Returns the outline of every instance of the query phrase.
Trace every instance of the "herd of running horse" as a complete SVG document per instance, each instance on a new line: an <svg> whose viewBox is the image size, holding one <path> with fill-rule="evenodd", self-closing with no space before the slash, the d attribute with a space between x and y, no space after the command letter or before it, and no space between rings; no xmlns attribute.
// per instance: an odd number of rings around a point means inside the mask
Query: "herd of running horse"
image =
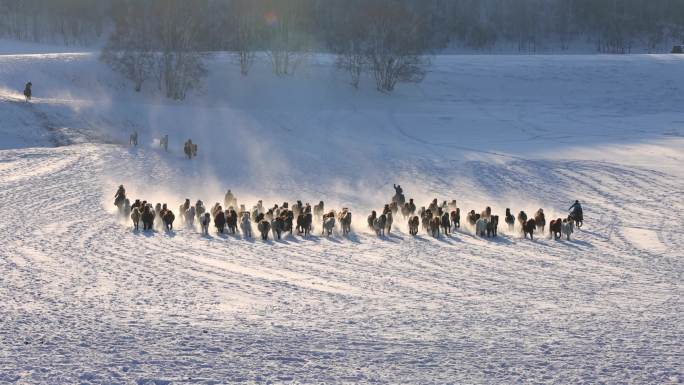
<svg viewBox="0 0 684 385"><path fill-rule="evenodd" d="M338 212L334 210L326 211L323 200L313 206L298 201L291 205L286 202L266 209L260 199L249 211L244 204L240 205L234 195L229 189L224 198L223 206L218 202L208 209L200 199L193 205L189 198L178 207L179 220L188 227L194 227L195 222L199 223L203 234L209 235L209 227L213 224L219 234L241 232L247 239L252 237L252 226L256 227L263 240L268 240L270 233L277 240L287 233L307 236L313 232L314 222L320 223L321 235L332 236L338 222L345 237L351 232L352 212L346 207ZM433 237L448 235L461 227L461 211L455 200L439 204L437 198L425 207L417 208L412 198L406 201L402 187L394 184L395 194L390 203L386 204L381 212L372 211L367 220L367 226L379 236L385 236L390 233L400 215L408 224L410 234L416 236L421 228ZM172 232L176 216L166 203L153 204L144 200L137 199L131 202L127 197L123 184L115 194L115 205L122 216L131 218L135 230L139 230L139 225L142 221L144 231L153 230L156 226ZM531 217L521 210L515 218L508 207L503 219L510 232L514 230L517 221L519 229L525 238L534 239L535 232L545 233L547 222L544 210L540 209ZM479 237L497 237L500 217L493 214L491 208L487 207L479 214L474 209L466 214L466 221ZM548 223L550 235L557 240L564 236L569 240L575 228L582 226L582 208L576 201L568 218L551 219Z"/></svg>

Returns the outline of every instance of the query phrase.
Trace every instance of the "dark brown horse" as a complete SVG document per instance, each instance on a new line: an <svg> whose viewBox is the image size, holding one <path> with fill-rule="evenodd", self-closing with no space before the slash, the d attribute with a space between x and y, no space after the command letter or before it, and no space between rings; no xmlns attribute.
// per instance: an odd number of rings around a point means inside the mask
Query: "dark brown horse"
<svg viewBox="0 0 684 385"><path fill-rule="evenodd" d="M451 212L451 216L450 214L452 224L454 228L460 228L460 208L456 208L455 210Z"/></svg>
<svg viewBox="0 0 684 385"><path fill-rule="evenodd" d="M476 211L472 210L471 211L468 215L468 224L469 222L471 226L475 226L476 222L480 219L481 215L474 212Z"/></svg>
<svg viewBox="0 0 684 385"><path fill-rule="evenodd" d="M562 236L562 230L563 222L561 218L559 218L555 220L551 220L549 227L551 236L556 240L559 240Z"/></svg>
<svg viewBox="0 0 684 385"><path fill-rule="evenodd" d="M520 225L524 232L524 225L528 218L527 214L523 211L520 211L517 217L517 219Z"/></svg>
<svg viewBox="0 0 684 385"><path fill-rule="evenodd" d="M258 224L257 227L259 231L261 234L262 240L265 240L264 241L268 240L268 235L271 229L271 226L269 222L265 220L261 220Z"/></svg>
<svg viewBox="0 0 684 385"><path fill-rule="evenodd" d="M534 219L530 219L524 222L522 227L525 238L527 238L528 233L530 235L530 239L533 240L534 238L534 232L536 228L536 222Z"/></svg>
<svg viewBox="0 0 684 385"><path fill-rule="evenodd" d="M430 220L430 232L433 237L438 238L439 238L440 234L440 229L441 221L439 217L435 217Z"/></svg>
<svg viewBox="0 0 684 385"><path fill-rule="evenodd" d="M493 215L487 223L487 227L486 231L488 237L497 237L498 233L499 216L497 215Z"/></svg>
<svg viewBox="0 0 684 385"><path fill-rule="evenodd" d="M449 213L445 212L444 212L441 218L441 226L442 230L445 235L449 235L451 231L451 222Z"/></svg>
<svg viewBox="0 0 684 385"><path fill-rule="evenodd" d="M536 213L534 218L537 226L538 231L543 233L545 230L546 223L545 216L543 209L540 208Z"/></svg>
<svg viewBox="0 0 684 385"><path fill-rule="evenodd" d="M509 230L513 230L515 222L515 218L511 213L510 208L507 208L506 211L505 217L505 221L508 226Z"/></svg>

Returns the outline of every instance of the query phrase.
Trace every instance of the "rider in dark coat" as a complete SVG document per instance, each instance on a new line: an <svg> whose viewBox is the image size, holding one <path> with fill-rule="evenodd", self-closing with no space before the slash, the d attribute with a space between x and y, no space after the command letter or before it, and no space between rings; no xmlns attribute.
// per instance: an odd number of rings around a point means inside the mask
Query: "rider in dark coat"
<svg viewBox="0 0 684 385"><path fill-rule="evenodd" d="M394 184L393 186L395 190L395 194L393 198L392 197L392 202L396 202L398 204L403 206L405 202L405 198L403 194L403 190L401 186L399 185Z"/></svg>
<svg viewBox="0 0 684 385"><path fill-rule="evenodd" d="M31 100L32 92L31 88L32 86L32 82L28 82L25 86L24 92L24 96L25 96L27 101L29 101Z"/></svg>
<svg viewBox="0 0 684 385"><path fill-rule="evenodd" d="M580 220L583 218L583 210L581 205L579 201L577 199L574 204L568 209L570 211L572 216Z"/></svg>
<svg viewBox="0 0 684 385"><path fill-rule="evenodd" d="M403 194L403 190L400 185L396 185L396 184L394 185L395 193L398 196Z"/></svg>
<svg viewBox="0 0 684 385"><path fill-rule="evenodd" d="M125 189L123 185L120 185L115 195L115 205L117 205L125 201L126 197Z"/></svg>

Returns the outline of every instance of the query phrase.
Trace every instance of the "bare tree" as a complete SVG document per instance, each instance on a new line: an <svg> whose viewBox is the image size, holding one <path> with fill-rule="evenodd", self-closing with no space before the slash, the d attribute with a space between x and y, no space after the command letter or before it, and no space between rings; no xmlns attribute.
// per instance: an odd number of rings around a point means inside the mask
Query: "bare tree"
<svg viewBox="0 0 684 385"><path fill-rule="evenodd" d="M196 48L199 20L195 5L178 0L153 0L142 5L136 2L128 2L122 3L117 15L116 30L111 36L102 56L103 60L134 83L136 91L140 91L145 81L152 78L156 81L158 90L165 92L167 97L177 100L184 100L188 91L198 87L206 73L203 63L203 53Z"/></svg>
<svg viewBox="0 0 684 385"><path fill-rule="evenodd" d="M310 53L310 35L306 33L309 20L308 14L312 9L310 0L293 0L285 1L273 0L268 3L268 10L265 16L267 24L266 28L269 36L268 43L269 55L272 61L274 73L279 76L292 75Z"/></svg>
<svg viewBox="0 0 684 385"><path fill-rule="evenodd" d="M350 83L354 88L358 89L363 71L366 64L366 57L363 50L362 41L349 41L349 48L342 53L338 54L336 63L338 68L348 72L350 76Z"/></svg>
<svg viewBox="0 0 684 385"><path fill-rule="evenodd" d="M231 28L231 37L232 35L231 47L237 54L239 60L241 75L247 76L251 67L254 62L259 42L263 33L263 20L259 2L251 0L235 0L230 3L229 13L229 21Z"/></svg>
<svg viewBox="0 0 684 385"><path fill-rule="evenodd" d="M101 55L101 59L108 64L115 70L134 83L135 92L141 91L144 82L154 74L155 56L151 46L152 33L144 18L144 14L131 8L121 10L122 14L116 29L111 36Z"/></svg>
<svg viewBox="0 0 684 385"><path fill-rule="evenodd" d="M337 58L336 63L338 68L349 73L352 86L358 89L361 77L364 70L367 65L367 60L366 55L369 43L369 36L365 18L362 13L362 3L349 3L349 6L355 7L355 11L345 12L341 12L335 17L334 34L329 40L333 51L337 54Z"/></svg>
<svg viewBox="0 0 684 385"><path fill-rule="evenodd" d="M382 92L392 92L398 82L421 82L426 74L426 69L430 63L426 56L425 47L420 44L425 26L417 15L408 8L398 5L391 8L370 7L367 13L369 33L369 41L365 56L375 78L377 89Z"/></svg>
<svg viewBox="0 0 684 385"><path fill-rule="evenodd" d="M167 97L177 100L185 99L187 92L199 85L202 78L206 73L202 60L202 54L194 48L195 38L198 31L198 21L193 12L193 4L177 0L160 3L159 18L160 25L158 31L161 53L159 59L163 65L159 67L163 72L163 83Z"/></svg>

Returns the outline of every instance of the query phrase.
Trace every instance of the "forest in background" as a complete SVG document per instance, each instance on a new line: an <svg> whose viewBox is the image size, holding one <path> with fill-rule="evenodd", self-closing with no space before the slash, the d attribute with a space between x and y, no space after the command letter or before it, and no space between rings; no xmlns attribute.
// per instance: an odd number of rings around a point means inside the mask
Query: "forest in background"
<svg viewBox="0 0 684 385"><path fill-rule="evenodd" d="M357 88L364 72L371 74L379 91L390 93L398 82L414 82L422 80L429 65L429 55L449 48L458 47L486 52L502 45L512 47L521 53L533 53L551 48L556 51L572 50L573 44L594 47L597 53L626 54L635 52L663 52L670 43L684 41L684 0L304 0L21 0L0 0L0 37L59 44L104 47L102 59L133 82L136 90L141 90L145 82L153 84L172 99L184 99L187 91L197 86L205 73L203 58L208 52L233 51L239 60L241 74L247 76L258 53L267 53L276 75L291 75L312 52L336 53L338 67L349 73L351 84Z"/></svg>
<svg viewBox="0 0 684 385"><path fill-rule="evenodd" d="M592 43L598 52L615 53L629 53L631 48L638 46L654 49L664 43L684 40L684 2L679 0L388 0L196 0L189 2L174 0L0 0L0 37L74 45L88 45L104 40L110 32L122 23L131 10L145 16L146 23L165 16L164 9L191 9L187 16L196 19L198 31L194 45L206 51L237 49L240 20L252 22L255 28L266 29L279 16L296 10L298 14L297 32L307 36L309 48L319 50L333 50L338 38L347 34L348 20L363 21L359 15L368 10L391 12L395 8L407 7L426 24L430 37L423 42L431 49L441 49L450 44L485 50L499 43L516 44L521 52L533 52L543 44L567 50L573 42ZM269 43L265 33L260 44L264 49Z"/></svg>

